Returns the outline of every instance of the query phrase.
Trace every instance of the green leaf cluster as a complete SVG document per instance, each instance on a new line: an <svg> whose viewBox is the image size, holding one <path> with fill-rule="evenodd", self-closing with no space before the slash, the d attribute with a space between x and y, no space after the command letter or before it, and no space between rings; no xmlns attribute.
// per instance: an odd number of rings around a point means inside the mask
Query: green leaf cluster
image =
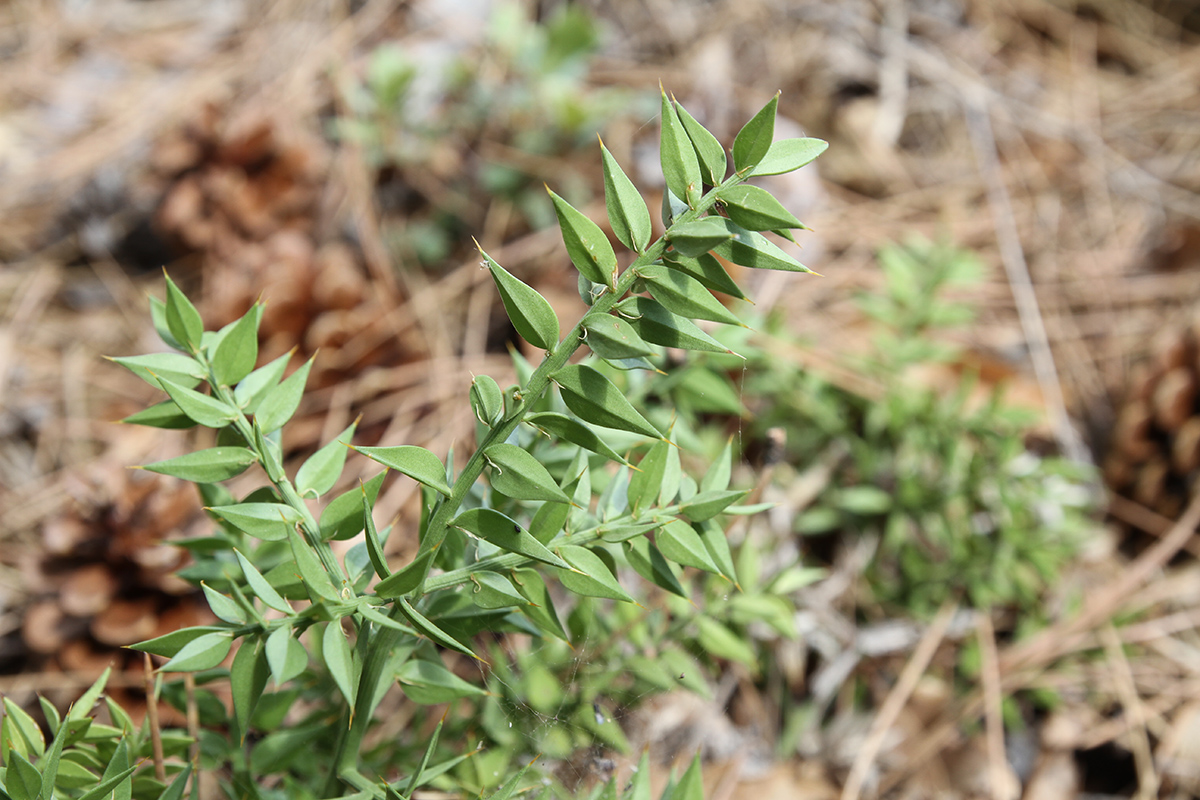
<svg viewBox="0 0 1200 800"><path fill-rule="evenodd" d="M717 257L751 268L808 271L764 235L802 227L769 194L746 183L771 156L776 97L748 123L733 143L733 170L716 138L663 93L662 162L672 193L663 235L652 242L649 209L616 160L601 144L608 223L631 258L620 258L600 225L551 191L564 245L589 299L583 315L566 334L548 300L480 250L514 330L546 355L536 367L513 354L520 383L504 391L487 375L474 378L469 395L479 441L463 463L415 445L356 444L357 422L295 466L283 460L287 423L302 408L311 360L289 371L291 354L258 366L259 305L219 331L205 331L200 314L168 276L165 301L151 300L152 320L171 353L116 359L168 398L125 422L164 428L214 428L216 444L142 468L196 483L215 528L210 536L182 542L194 559L180 574L198 586L218 621L134 645L160 659L161 674L195 673L208 763L221 765L229 796L268 796L260 787L267 775L291 797L409 798L418 786L508 797L522 787L521 746L499 721L558 703L541 749L563 756L594 743L627 750L621 729L597 709L682 685L703 692L707 666L729 660L754 670L759 628L791 635L789 607L783 594L749 574L726 538L725 515L754 512L731 482L733 453L727 442L704 475L693 477L684 454L700 443L693 424L667 416L649 398L680 390L743 411L736 390L704 369L666 369L665 347L694 352L695 364L740 362L707 325L741 323L712 292L744 297ZM453 717L438 723L458 746L471 737L491 746L480 755L406 733L399 741L364 750L381 701L390 690L418 707L454 702L475 710L482 728ZM393 528L375 520L375 503L388 476L418 484L421 501L416 550L400 562L388 556ZM350 451L382 468L359 486L342 486L341 476ZM798 168L822 149L799 140L774 158L772 169ZM539 657L496 649L496 639L513 632L541 641ZM19 780L27 795L36 781L17 756L0 781ZM238 497L225 482L254 468L260 487ZM572 680L556 658L577 658L586 646L586 680ZM697 766L676 785L674 796L699 797ZM231 685L229 709L203 683L226 678ZM183 702L178 680L170 680L163 697ZM482 682L463 666L489 662ZM30 741L7 749L28 761ZM398 769L406 776L390 783L375 776ZM586 344L593 357L581 363L571 357ZM343 557L330 544L354 539ZM18 740L6 716L6 743Z"/></svg>

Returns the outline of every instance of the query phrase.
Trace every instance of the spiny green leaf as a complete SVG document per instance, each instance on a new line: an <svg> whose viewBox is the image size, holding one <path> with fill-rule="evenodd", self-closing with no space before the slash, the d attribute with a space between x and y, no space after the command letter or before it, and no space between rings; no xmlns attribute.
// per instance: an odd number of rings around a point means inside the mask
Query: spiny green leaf
<svg viewBox="0 0 1200 800"><path fill-rule="evenodd" d="M369 558L378 577L385 579L391 576L391 572L387 564L383 549L383 542L380 541L379 534L373 521L372 508L371 502L367 496L365 488L362 489L363 514L365 526L364 536Z"/></svg>
<svg viewBox="0 0 1200 800"><path fill-rule="evenodd" d="M539 543L546 544L556 537L563 529L572 510L571 506L555 502L545 502L534 515L529 526L529 532Z"/></svg>
<svg viewBox="0 0 1200 800"><path fill-rule="evenodd" d="M255 419L264 434L268 434L282 427L295 413L303 396L305 384L313 362L314 356L282 382L270 390L262 400L255 414Z"/></svg>
<svg viewBox="0 0 1200 800"><path fill-rule="evenodd" d="M611 290L615 289L618 267L615 252L601 229L585 215L547 188L553 202L566 248L573 264L583 276L594 283L605 285Z"/></svg>
<svg viewBox="0 0 1200 800"><path fill-rule="evenodd" d="M253 371L239 382L234 391L235 402L248 414L255 413L268 392L276 386L282 378L288 363L295 349L292 350Z"/></svg>
<svg viewBox="0 0 1200 800"><path fill-rule="evenodd" d="M661 434L635 410L619 389L603 375L594 369L584 365L568 365L554 374L551 378L560 388L564 401L570 410L586 422L605 427L628 431L653 438L662 438Z"/></svg>
<svg viewBox="0 0 1200 800"><path fill-rule="evenodd" d="M699 485L700 492L721 491L727 489L732 475L732 437L727 440L722 452L713 461Z"/></svg>
<svg viewBox="0 0 1200 800"><path fill-rule="evenodd" d="M359 679L359 672L355 667L348 641L340 620L335 619L326 626L322 639L322 654L331 676L348 704L353 708L357 694Z"/></svg>
<svg viewBox="0 0 1200 800"><path fill-rule="evenodd" d="M186 415L198 423L207 427L222 428L228 425L237 415L236 410L217 399L159 377L159 384Z"/></svg>
<svg viewBox="0 0 1200 800"><path fill-rule="evenodd" d="M322 599L336 602L340 600L337 590L318 556L307 542L293 529L288 529L287 536L299 574L314 604Z"/></svg>
<svg viewBox="0 0 1200 800"><path fill-rule="evenodd" d="M320 496L329 491L336 483L342 471L348 450L347 446L355 433L358 421L356 419L332 441L318 450L304 462L296 474L295 488L302 495Z"/></svg>
<svg viewBox="0 0 1200 800"><path fill-rule="evenodd" d="M569 642L569 638L559 619L550 594L540 574L535 569L514 569L513 582L519 591L530 604L521 606L521 611L541 629L562 640Z"/></svg>
<svg viewBox="0 0 1200 800"><path fill-rule="evenodd" d="M171 348L182 351L187 351L186 347L182 344L171 334L166 318L166 306L165 302L152 295L148 297L152 323L161 340Z"/></svg>
<svg viewBox="0 0 1200 800"><path fill-rule="evenodd" d="M421 658L411 658L397 670L395 678L401 683L404 694L418 704L431 705L448 702L464 697L482 696L486 694L485 690L456 676L439 661L434 661Z"/></svg>
<svg viewBox="0 0 1200 800"><path fill-rule="evenodd" d="M503 394L497 382L489 376L481 375L473 379L469 394L469 398L477 419L483 424L490 427L500 420L504 411L504 403Z"/></svg>
<svg viewBox="0 0 1200 800"><path fill-rule="evenodd" d="M618 316L607 314L589 314L584 321L585 340L589 348L600 358L617 360L634 358L655 354L654 349L641 339L629 324Z"/></svg>
<svg viewBox="0 0 1200 800"><path fill-rule="evenodd" d="M227 480L240 474L257 461L256 455L249 449L238 447L216 447L188 453L178 457L142 466L139 468L198 483L214 483Z"/></svg>
<svg viewBox="0 0 1200 800"><path fill-rule="evenodd" d="M158 800L180 800L183 796L187 781L192 774L192 768L189 766L179 772L163 792L159 795Z"/></svg>
<svg viewBox="0 0 1200 800"><path fill-rule="evenodd" d="M726 507L746 496L747 491L723 490L713 490L700 493L681 506L680 513L693 522L708 520L724 511Z"/></svg>
<svg viewBox="0 0 1200 800"><path fill-rule="evenodd" d="M543 545L511 518L493 509L479 508L464 511L451 521L450 525L467 531L492 544L508 552L516 553L537 561L559 567L567 567L566 563Z"/></svg>
<svg viewBox="0 0 1200 800"><path fill-rule="evenodd" d="M470 577L474 587L472 591L472 600L478 607L486 609L495 609L526 605L525 600L505 577L494 572L485 571L472 573Z"/></svg>
<svg viewBox="0 0 1200 800"><path fill-rule="evenodd" d="M638 470L631 476L627 496L630 511L636 517L644 510L654 505L661 488L668 453L672 446L664 439L653 444L638 464Z"/></svg>
<svg viewBox="0 0 1200 800"><path fill-rule="evenodd" d="M201 580L201 587L214 614L221 620L234 624L245 624L247 620L244 610L233 599L214 590Z"/></svg>
<svg viewBox="0 0 1200 800"><path fill-rule="evenodd" d="M728 230L736 237L714 248L715 253L736 264L752 268L759 268L793 272L811 273L812 271L779 248L759 233L745 230L731 221L725 219L724 223Z"/></svg>
<svg viewBox="0 0 1200 800"><path fill-rule="evenodd" d="M160 671L193 672L214 668L220 664L228 654L232 644L233 635L232 630L205 634L187 643L162 667Z"/></svg>
<svg viewBox="0 0 1200 800"><path fill-rule="evenodd" d="M243 743L249 728L249 723L255 707L265 688L269 674L264 642L260 635L243 638L230 668L230 685L239 738Z"/></svg>
<svg viewBox="0 0 1200 800"><path fill-rule="evenodd" d="M708 572L719 574L720 570L713 561L698 533L689 524L677 519L666 524L656 533L655 542L661 553L670 560L683 565L695 567Z"/></svg>
<svg viewBox="0 0 1200 800"><path fill-rule="evenodd" d="M393 598L408 594L418 588L426 575L430 563L435 555L435 551L427 551L415 558L412 562L383 580L375 586L375 591L378 596L384 598Z"/></svg>
<svg viewBox="0 0 1200 800"><path fill-rule="evenodd" d="M717 259L710 254L705 254L692 259L675 252L669 252L664 255L665 265L670 268L684 273L697 280L708 289L721 292L737 299L748 300L740 288L725 270Z"/></svg>
<svg viewBox="0 0 1200 800"><path fill-rule="evenodd" d="M723 181L727 167L727 158L723 147L717 138L699 123L678 101L674 101L674 107L681 123L688 135L697 155L704 182L711 186L717 186Z"/></svg>
<svg viewBox="0 0 1200 800"><path fill-rule="evenodd" d="M308 653L302 644L293 637L291 628L281 627L271 633L266 642L265 653L272 677L277 687L285 684L302 673L308 664Z"/></svg>
<svg viewBox="0 0 1200 800"><path fill-rule="evenodd" d="M533 762L531 762L523 767L518 773L511 778L495 793L488 798L488 800L511 800L529 768Z"/></svg>
<svg viewBox="0 0 1200 800"><path fill-rule="evenodd" d="M20 737L24 746L23 751L40 758L45 753L45 740L40 728L30 715L8 698L4 697L3 702L6 718L12 724L11 731Z"/></svg>
<svg viewBox="0 0 1200 800"><path fill-rule="evenodd" d="M556 412L540 412L526 415L523 421L534 426L552 436L604 456L613 461L624 464L628 463L622 456L610 447L590 428L578 420Z"/></svg>
<svg viewBox="0 0 1200 800"><path fill-rule="evenodd" d="M175 657L186 645L202 636L212 633L219 633L227 630L226 626L196 626L177 630L159 637L129 645L130 649L141 651L167 658ZM88 711L94 701L88 704ZM78 704L82 709L82 703ZM80 716L85 712L81 711Z"/></svg>
<svg viewBox="0 0 1200 800"><path fill-rule="evenodd" d="M689 597L680 583L675 570L653 543L642 535L625 542L626 558L630 565L640 576L663 589L684 598Z"/></svg>
<svg viewBox="0 0 1200 800"><path fill-rule="evenodd" d="M408 476L448 497L451 491L446 479L446 468L442 461L429 450L416 446L407 445L390 447L358 447L354 449L381 464Z"/></svg>
<svg viewBox="0 0 1200 800"><path fill-rule="evenodd" d="M652 265L639 270L639 274L646 282L652 296L672 313L691 319L702 319L734 325L742 325L741 321L715 298L699 281L681 271L661 265Z"/></svg>
<svg viewBox="0 0 1200 800"><path fill-rule="evenodd" d="M120 421L126 424L136 424L164 429L185 429L193 427L197 424L194 420L187 416L174 401L166 400L128 416Z"/></svg>
<svg viewBox="0 0 1200 800"><path fill-rule="evenodd" d="M756 167L766 155L773 141L776 112L779 98L779 92L743 127L736 137L732 150L735 169L740 173Z"/></svg>
<svg viewBox="0 0 1200 800"><path fill-rule="evenodd" d="M696 257L707 253L720 244L728 241L733 237L724 227L718 217L705 217L694 221L672 225L666 232L666 237L676 252L685 257Z"/></svg>
<svg viewBox="0 0 1200 800"><path fill-rule="evenodd" d="M107 358L112 362L121 365L155 388L159 388L158 378L164 378L187 388L192 388L204 380L206 374L202 365L193 357L179 353L154 353L140 356Z"/></svg>
<svg viewBox="0 0 1200 800"><path fill-rule="evenodd" d="M570 591L587 596L606 598L630 602L634 599L623 589L605 563L592 551L579 546L564 545L557 550L573 569L560 569L557 574L562 585Z"/></svg>
<svg viewBox="0 0 1200 800"><path fill-rule="evenodd" d="M243 503L235 505L207 508L211 513L228 522L236 528L256 538L266 541L282 541L286 539L288 531L301 521L300 514L290 506L278 503Z"/></svg>
<svg viewBox="0 0 1200 800"><path fill-rule="evenodd" d="M639 253L644 252L652 234L652 224L649 211L641 195L601 140L606 206L608 216L615 235L625 246Z"/></svg>
<svg viewBox="0 0 1200 800"><path fill-rule="evenodd" d="M494 489L514 499L531 501L542 500L570 503L570 499L558 486L542 464L529 452L515 445L504 443L498 443L484 450L484 457L491 464L490 481Z"/></svg>
<svg viewBox="0 0 1200 800"><path fill-rule="evenodd" d="M479 249L499 291L507 314L520 336L531 344L544 350L551 350L557 345L560 335L560 326L556 314L548 301L534 289L512 275L480 248Z"/></svg>
<svg viewBox="0 0 1200 800"><path fill-rule="evenodd" d="M361 497L361 493L364 489L369 501L373 506L387 473L386 469L362 484L362 488L353 488L339 495L326 506L320 517L319 526L323 540L343 540L352 538L365 529L365 519Z"/></svg>
<svg viewBox="0 0 1200 800"><path fill-rule="evenodd" d="M650 298L635 296L618 303L616 307L617 311L628 319L640 336L647 341L669 347L710 352L733 353L697 327L694 323L669 311L658 301Z"/></svg>
<svg viewBox="0 0 1200 800"><path fill-rule="evenodd" d="M13 800L40 800L42 785L42 776L35 766L20 752L12 749L9 754L9 759L6 777L6 787L9 793L13 796Z"/></svg>
<svg viewBox="0 0 1200 800"><path fill-rule="evenodd" d="M414 608L405 597L399 597L396 602L401 611L409 620L418 631L435 642L481 661L479 657L474 654L471 649L448 634L429 620Z"/></svg>
<svg viewBox="0 0 1200 800"><path fill-rule="evenodd" d="M224 334L211 358L213 372L219 385L233 387L253 371L258 356L258 330L261 314L259 306L255 304L245 315L235 322Z"/></svg>
<svg viewBox="0 0 1200 800"><path fill-rule="evenodd" d="M828 142L815 138L793 138L773 142L767 153L750 174L755 177L781 174L793 171L811 162L828 148Z"/></svg>
<svg viewBox="0 0 1200 800"><path fill-rule="evenodd" d="M268 607L289 615L293 613L293 609L248 559L239 551L235 549L234 552L247 583L254 594Z"/></svg>
<svg viewBox="0 0 1200 800"><path fill-rule="evenodd" d="M660 162L667 187L674 196L686 202L688 206L694 206L702 194L702 177L696 151L666 93L662 91L661 101Z"/></svg>
<svg viewBox="0 0 1200 800"><path fill-rule="evenodd" d="M195 353L199 350L203 333L203 322L195 307L164 271L167 293L165 308L165 320L168 328L176 343L182 344L187 351Z"/></svg>
<svg viewBox="0 0 1200 800"><path fill-rule="evenodd" d="M724 202L728 216L734 222L747 230L758 231L773 231L777 229L800 228L806 227L767 191L759 187L745 184L723 188L718 195L719 199Z"/></svg>
<svg viewBox="0 0 1200 800"><path fill-rule="evenodd" d="M736 571L726 534L722 527L713 520L706 521L693 524L693 528L697 530L709 554L719 570L721 575L740 588Z"/></svg>

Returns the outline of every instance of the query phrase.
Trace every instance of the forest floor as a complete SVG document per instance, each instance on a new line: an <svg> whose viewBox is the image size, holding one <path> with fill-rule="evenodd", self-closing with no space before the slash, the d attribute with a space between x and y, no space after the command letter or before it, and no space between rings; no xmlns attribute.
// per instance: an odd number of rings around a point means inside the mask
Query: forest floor
<svg viewBox="0 0 1200 800"><path fill-rule="evenodd" d="M150 402L149 388L101 359L154 348L144 295L161 292L162 266L194 294L210 327L233 320L259 295L268 299L262 355L321 351L290 449L299 457L362 413L365 438L444 449L474 430L463 396L473 374L511 371L490 282L473 255L472 236L559 305L578 303L557 233L526 189L546 181L582 197L599 197L593 130L636 174L637 185L654 186L657 94L660 82L728 144L740 123L780 90L780 127L831 142L819 162L771 188L805 223L803 261L825 277L756 278L757 311L781 310L812 366L836 365L865 338L856 294L881 288L877 249L916 234L974 251L986 267L984 279L959 293L979 314L958 337L967 355L926 381L949 381L969 370L1040 412L1039 437L1063 455L1096 464L1116 487L1076 579L1087 584L1085 611L1048 610L1045 630L1018 644L987 636L991 623L905 620L904 644L879 656L860 655L853 670L876 677L876 708L848 710L819 744L752 777L733 761L712 765L716 797L1189 797L1200 785L1200 579L1194 467L1121 460L1134 425L1126 399L1162 395L1172 368L1191 374L1180 418L1154 435L1171 444L1200 412L1200 47L1200 6L1181 0L918 0L758 0L587 2L600 42L588 59L535 52L529 4L372 0L361 3L90 0L77 3L10 3L0 9L0 265L0 695L77 694L120 645L202 619L207 609L172 573L180 561L166 540L208 524L190 492L125 467L181 453L182 439L113 422ZM949 698L926 671L953 656L965 637L980 637L985 657L980 684ZM1051 682L1066 702L1022 732L1000 726L1000 697ZM416 65L403 108L386 105L389 53ZM411 507L412 491L398 486L379 500L383 517ZM114 689L141 685L133 661Z"/></svg>

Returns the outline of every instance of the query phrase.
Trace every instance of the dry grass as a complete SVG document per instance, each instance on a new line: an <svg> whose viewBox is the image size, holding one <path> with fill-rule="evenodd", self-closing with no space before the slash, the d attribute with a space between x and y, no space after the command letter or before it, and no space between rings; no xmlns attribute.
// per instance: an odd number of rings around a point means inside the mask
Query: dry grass
<svg viewBox="0 0 1200 800"><path fill-rule="evenodd" d="M972 296L982 315L968 336L979 362L1013 381L1045 409L1050 429L1068 454L1103 445L1130 370L1161 332L1200 302L1200 127L1197 122L1200 51L1179 24L1184 3L1094 2L1085 7L1037 0L947 2L739 0L700 4L590 2L615 36L590 81L651 90L661 81L722 135L780 88L782 114L833 145L813 176L775 186L813 229L805 259L826 279L759 282L757 296L774 298L814 344L809 363L837 363L837 349L858 327L852 292L878 284L872 257L879 244L917 232L975 249L992 269ZM208 4L171 0L150 3L97 0L69 13L54 3L13 3L0 10L0 44L9 55L0 92L0 503L0 672L23 665L17 630L47 529L58 518L119 505L130 484L121 467L168 455L179 442L107 422L147 401L150 392L98 360L98 355L141 351L150 340L142 295L160 280L113 260L103 226L125 231L154 211L163 187L144 181L153 145L214 103L231 116L252 107L278 124L317 132L316 114L345 107L337 87L377 41L450 36L417 24L431 4L298 2ZM870 662L894 679L855 759L839 767L824 747L830 770L782 784L820 797L829 775L847 777L842 796L970 794L954 777L982 741L983 794L1009 797L998 697L1023 688L1054 687L1067 703L1042 729L1041 760L1025 796L1056 796L1035 781L1064 780L1062 753L1112 742L1135 755L1138 797L1185 796L1196 787L1195 694L1200 666L1200 594L1193 588L1194 565L1166 566L1180 550L1196 551L1197 500L1176 523L1119 500L1112 511L1162 539L1131 564L1109 549L1065 583L1086 598L1082 608L1048 607L1049 627L1027 642L999 644L985 619L955 633L949 613L887 655L854 654L850 667ZM382 439L426 444L441 452L471 431L461 400L472 373L501 374L508 362L486 352L490 286L471 258L433 278L391 271L373 199L372 177L353 148L336 149L315 227L352 229L383 312L328 357L345 379L314 394L295 444L298 451L331 434L356 414ZM543 264L542 284L563 296L553 231L503 242L508 211L473 198L486 245L504 264ZM980 687L921 707L927 667L943 670L968 634L988 653ZM358 356L393 338L405 341L404 359L355 372ZM854 619L825 619L849 654L862 634ZM400 488L381 501L388 516L410 508L409 493ZM0 692L30 683L22 676L0 679ZM192 274L211 301L213 276ZM623 134L630 143L654 134L634 127ZM823 607L836 617L836 594L826 593Z"/></svg>

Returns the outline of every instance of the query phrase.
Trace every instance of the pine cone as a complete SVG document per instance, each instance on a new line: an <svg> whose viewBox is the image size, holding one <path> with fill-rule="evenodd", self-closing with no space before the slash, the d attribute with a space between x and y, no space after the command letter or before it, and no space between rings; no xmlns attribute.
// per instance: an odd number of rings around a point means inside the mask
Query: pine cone
<svg viewBox="0 0 1200 800"><path fill-rule="evenodd" d="M1170 333L1163 339L1152 360L1133 382L1131 393L1119 414L1104 467L1105 479L1111 489L1168 518L1176 519L1186 505L1200 469L1200 317L1199 313L1191 324Z"/></svg>

